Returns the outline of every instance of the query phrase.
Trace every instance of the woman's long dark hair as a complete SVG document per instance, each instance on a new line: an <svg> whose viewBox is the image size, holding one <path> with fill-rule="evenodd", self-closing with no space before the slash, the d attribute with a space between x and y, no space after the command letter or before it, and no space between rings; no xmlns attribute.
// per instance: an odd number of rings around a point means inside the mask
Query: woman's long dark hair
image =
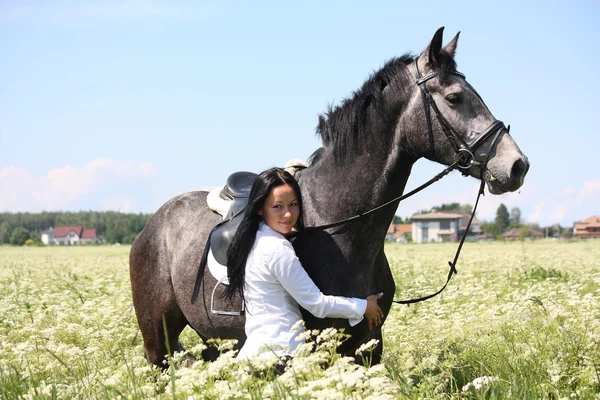
<svg viewBox="0 0 600 400"><path fill-rule="evenodd" d="M226 288L223 294L225 298L232 300L237 293L244 301L244 296L243 292L245 279L245 272L247 259L254 244L256 235L261 219L258 212L263 206L266 199L273 189L279 186L288 185L293 188L298 202L299 210L299 216L296 225L296 230L300 231L304 228L302 212L303 211L301 193L298 184L291 174L281 168L272 168L259 174L253 183L250 192L247 205L245 209L243 218L232 240L232 242L227 252L228 274L229 284Z"/></svg>

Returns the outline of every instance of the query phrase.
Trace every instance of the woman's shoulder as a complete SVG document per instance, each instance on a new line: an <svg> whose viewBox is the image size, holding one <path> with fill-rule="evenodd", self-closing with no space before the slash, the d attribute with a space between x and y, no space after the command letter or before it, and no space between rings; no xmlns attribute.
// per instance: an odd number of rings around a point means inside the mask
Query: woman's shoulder
<svg viewBox="0 0 600 400"><path fill-rule="evenodd" d="M289 253L290 251L295 254L293 247L289 241L284 237L270 228L265 224L261 222L256 238L256 246L258 250L262 252L277 253Z"/></svg>

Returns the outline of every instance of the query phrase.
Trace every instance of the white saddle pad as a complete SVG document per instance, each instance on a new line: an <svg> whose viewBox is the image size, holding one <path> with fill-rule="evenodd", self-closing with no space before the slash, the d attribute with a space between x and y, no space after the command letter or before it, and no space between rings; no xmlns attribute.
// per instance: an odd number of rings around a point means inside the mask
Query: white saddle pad
<svg viewBox="0 0 600 400"><path fill-rule="evenodd" d="M207 263L209 271L218 282L228 285L229 281L227 277L227 267L219 263L214 257L211 248L207 258Z"/></svg>
<svg viewBox="0 0 600 400"><path fill-rule="evenodd" d="M214 211L218 213L224 218L228 212L231 205L231 200L225 200L220 198L220 194L225 186L220 186L213 189L208 193L206 201L209 208Z"/></svg>

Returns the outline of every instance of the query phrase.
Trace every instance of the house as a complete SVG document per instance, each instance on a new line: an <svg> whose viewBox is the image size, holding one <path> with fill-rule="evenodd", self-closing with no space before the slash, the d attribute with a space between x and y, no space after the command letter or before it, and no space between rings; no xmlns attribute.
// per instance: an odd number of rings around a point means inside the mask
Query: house
<svg viewBox="0 0 600 400"><path fill-rule="evenodd" d="M104 239L96 234L96 229L85 229L80 226L59 226L55 228L50 228L42 233L41 237L42 243L46 244L67 245L86 244L84 243L99 244L104 243Z"/></svg>
<svg viewBox="0 0 600 400"><path fill-rule="evenodd" d="M414 243L423 243L449 241L456 241L458 236L458 232L460 225L460 221L462 218L462 214L445 212L433 212L431 213L419 214L413 215L411 219L412 223L412 235Z"/></svg>
<svg viewBox="0 0 600 400"><path fill-rule="evenodd" d="M465 232L471 215L457 211L447 212L435 212L413 215L411 219L412 221L412 238L415 243L421 243L451 241L453 242L459 240ZM479 236L482 232L481 227L482 221L474 217L471 226L465 240L474 241L479 240Z"/></svg>
<svg viewBox="0 0 600 400"><path fill-rule="evenodd" d="M592 216L582 221L578 221L574 222L573 233L574 238L600 238L600 216Z"/></svg>
<svg viewBox="0 0 600 400"><path fill-rule="evenodd" d="M41 239L42 243L47 245L51 243L54 243L54 230L51 226L48 230L43 231L41 235Z"/></svg>
<svg viewBox="0 0 600 400"><path fill-rule="evenodd" d="M545 237L543 233L528 227L523 227L521 228L514 228L510 230L502 235L505 240L516 240L521 238L521 230L525 228L525 229L529 230L524 232L522 238L540 239Z"/></svg>
<svg viewBox="0 0 600 400"><path fill-rule="evenodd" d="M86 243L95 244L99 244L103 243L103 238L98 236L97 237L96 229L83 229L80 239L80 243L84 244Z"/></svg>
<svg viewBox="0 0 600 400"><path fill-rule="evenodd" d="M491 234L487 233L481 233L483 234L479 234L479 241L493 241L495 238L495 236Z"/></svg>
<svg viewBox="0 0 600 400"><path fill-rule="evenodd" d="M407 242L412 236L412 224L396 224L392 223L388 229L385 239L391 241L403 242Z"/></svg>

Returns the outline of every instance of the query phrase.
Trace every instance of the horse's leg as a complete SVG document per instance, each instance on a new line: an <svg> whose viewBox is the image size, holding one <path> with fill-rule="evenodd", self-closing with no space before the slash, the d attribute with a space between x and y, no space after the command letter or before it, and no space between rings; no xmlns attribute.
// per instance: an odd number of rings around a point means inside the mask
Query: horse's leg
<svg viewBox="0 0 600 400"><path fill-rule="evenodd" d="M202 351L202 359L205 361L211 362L216 360L219 357L220 353L217 347L209 345ZM204 335L199 334L200 337L205 344L209 338Z"/></svg>
<svg viewBox="0 0 600 400"><path fill-rule="evenodd" d="M373 336L377 341L378 339L378 343L371 353L371 365L375 365L380 363L381 361L383 350L383 341L381 327L377 327L376 330L375 334Z"/></svg>
<svg viewBox="0 0 600 400"><path fill-rule="evenodd" d="M138 237L132 246L130 257L130 271L133 302L147 355L148 360L159 367L166 368L165 358L169 352L183 351L183 347L178 342L179 333L187 326L187 321L176 301L170 277L165 272L164 268L166 264L165 255L161 248L160 237L151 229L144 230Z"/></svg>
<svg viewBox="0 0 600 400"><path fill-rule="evenodd" d="M371 329L364 340L366 342L371 339L377 339L378 343L371 353L371 364L374 365L380 363L381 361L383 350L383 346L382 327L391 309L392 304L392 300L395 294L395 284L393 276L383 249L378 254L376 264L382 266L377 269L373 278L373 281L376 285L374 292L379 291L383 292L384 296L378 302L384 314L384 317L380 326Z"/></svg>
<svg viewBox="0 0 600 400"><path fill-rule="evenodd" d="M143 337L148 359L150 362L164 369L167 367L167 355L171 354L176 351L181 352L186 351L178 340L180 334L186 326L187 322L180 309L176 309L166 310L165 314L159 315L159 312L153 313L152 317L143 322L139 322L140 329ZM191 356L186 356L189 362L193 362L194 358ZM167 308L158 306L162 309Z"/></svg>

